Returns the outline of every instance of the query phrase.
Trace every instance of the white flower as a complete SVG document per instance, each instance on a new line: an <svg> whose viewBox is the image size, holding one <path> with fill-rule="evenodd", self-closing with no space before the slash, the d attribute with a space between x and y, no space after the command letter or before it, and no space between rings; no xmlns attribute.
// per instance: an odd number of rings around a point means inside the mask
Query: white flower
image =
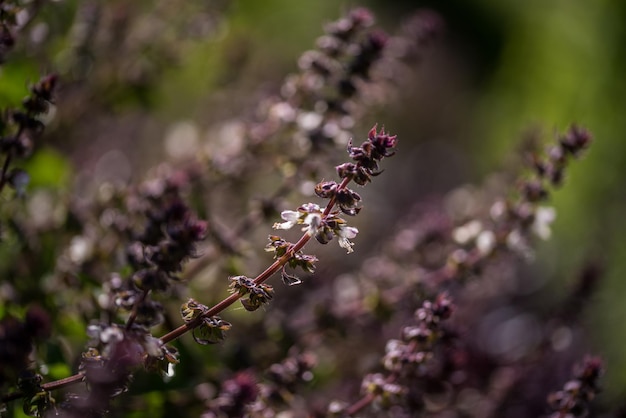
<svg viewBox="0 0 626 418"><path fill-rule="evenodd" d="M321 213L309 213L305 218L303 224L307 225L301 231L306 231L309 236L314 236L322 225L322 218Z"/></svg>
<svg viewBox="0 0 626 418"><path fill-rule="evenodd" d="M355 238L358 233L358 229L354 227L350 227L341 225L337 233L339 246L347 250L347 254L353 252L352 248L354 244L348 240Z"/></svg>
<svg viewBox="0 0 626 418"><path fill-rule="evenodd" d="M481 222L477 220L473 220L457 228L452 232L453 238L456 242L462 245L466 244L478 236L482 230L483 227Z"/></svg>
<svg viewBox="0 0 626 418"><path fill-rule="evenodd" d="M539 207L536 209L534 221L531 227L532 231L539 237L544 240L550 239L551 234L551 230L550 226L552 222L556 219L556 210L552 207Z"/></svg>
<svg viewBox="0 0 626 418"><path fill-rule="evenodd" d="M163 352L161 348L163 344L160 339L150 336L146 337L144 346L148 355L152 357L159 358L163 356Z"/></svg>
<svg viewBox="0 0 626 418"><path fill-rule="evenodd" d="M302 224L306 226L301 230L305 231L312 236L318 231L322 224L322 216L323 212L319 205L311 203L307 203L299 207L297 211L286 210L281 213L281 217L285 222L273 224L273 229L289 229L298 224Z"/></svg>
<svg viewBox="0 0 626 418"><path fill-rule="evenodd" d="M280 223L275 223L273 226L274 229L282 229L286 230L289 229L299 222L298 221L301 215L298 211L284 210L286 211L281 212L281 218L287 222Z"/></svg>
<svg viewBox="0 0 626 418"><path fill-rule="evenodd" d="M496 243L496 237L493 231L485 230L479 234L476 240L476 246L479 252L483 255L488 255L492 252L495 247Z"/></svg>
<svg viewBox="0 0 626 418"><path fill-rule="evenodd" d="M319 127L323 119L322 115L318 113L314 112L303 112L297 116L296 122L301 129L307 131L311 131Z"/></svg>
<svg viewBox="0 0 626 418"><path fill-rule="evenodd" d="M83 236L76 236L72 238L69 249L69 257L71 261L77 264L81 264L91 256L93 252L93 243L87 238Z"/></svg>

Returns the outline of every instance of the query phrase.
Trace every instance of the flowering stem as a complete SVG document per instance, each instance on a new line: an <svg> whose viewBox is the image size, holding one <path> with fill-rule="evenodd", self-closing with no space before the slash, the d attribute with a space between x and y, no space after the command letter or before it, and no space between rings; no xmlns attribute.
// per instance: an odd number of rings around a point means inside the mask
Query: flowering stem
<svg viewBox="0 0 626 418"><path fill-rule="evenodd" d="M198 316L194 320L184 324L166 334L160 338L164 345L176 339L197 327L202 322L202 318L214 316L223 311L231 305L239 300L241 296L235 292L209 309L202 315ZM255 284L259 284L265 282L292 258L294 254L301 250L308 242L312 236L306 232L291 248L288 252L274 262L254 279ZM59 389L82 381L84 376L81 372L72 376L62 379L41 385L44 390L49 391ZM137 308L139 303L146 298L149 291L144 291L139 302L135 306L127 322L126 329L130 328L137 315ZM330 214L336 202L336 198L332 197L323 213L322 217L325 218ZM24 396L21 392L15 392L2 398L3 402L19 399ZM346 188L351 179L345 177L342 182L338 187L339 190Z"/></svg>
<svg viewBox="0 0 626 418"><path fill-rule="evenodd" d="M41 385L44 390L49 391L63 388L82 381L84 377L84 373L79 373L72 376L55 381Z"/></svg>
<svg viewBox="0 0 626 418"><path fill-rule="evenodd" d="M82 381L84 377L84 373L80 373L55 381L43 384L41 388L47 391L50 391L58 389L78 383ZM2 397L1 400L3 403L13 401L24 397L24 393L20 391L16 391L8 394Z"/></svg>
<svg viewBox="0 0 626 418"><path fill-rule="evenodd" d="M4 165L2 169L0 181L0 192L1 192L5 185L7 181L7 173L8 169L11 159L12 154L9 150L9 152L6 158Z"/></svg>
<svg viewBox="0 0 626 418"><path fill-rule="evenodd" d="M140 305L144 302L148 295L150 291L150 289L144 289L140 297L136 302L133 307L132 311L127 321L126 326L126 330L130 330L138 314L138 310Z"/></svg>
<svg viewBox="0 0 626 418"><path fill-rule="evenodd" d="M194 320L184 324L161 337L161 341L165 344L180 337L189 331L200 325L203 317L210 317L218 314L240 299L239 293L234 293L212 307L203 314L195 318ZM280 257L265 270L254 279L254 284L260 284L264 282L277 272L299 251L308 243L312 236L306 232L290 249L287 253ZM321 216L325 218L330 214L336 202L336 198L332 197ZM349 178L344 178L338 188L340 190L346 188L351 179Z"/></svg>
<svg viewBox="0 0 626 418"><path fill-rule="evenodd" d="M369 393L363 397L346 409L344 416L350 417L359 412L363 409L368 406L374 401L375 397L374 393Z"/></svg>
<svg viewBox="0 0 626 418"><path fill-rule="evenodd" d="M0 176L0 191L1 193L8 180L7 176L9 167L13 156L13 149L11 148L7 151L7 156L4 163ZM14 137L14 142L18 140L22 134L24 128L20 125L18 130Z"/></svg>
<svg viewBox="0 0 626 418"><path fill-rule="evenodd" d="M365 408L375 401L376 397L376 394L369 392L360 399L348 407L344 412L343 416L347 417L351 417ZM385 383L394 383L398 377L397 373L394 372L385 379ZM416 346L413 342L411 346Z"/></svg>

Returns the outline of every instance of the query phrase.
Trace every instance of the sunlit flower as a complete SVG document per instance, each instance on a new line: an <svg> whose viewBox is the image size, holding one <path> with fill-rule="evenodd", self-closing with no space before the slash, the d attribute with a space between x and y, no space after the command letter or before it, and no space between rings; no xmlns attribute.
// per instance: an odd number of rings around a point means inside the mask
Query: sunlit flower
<svg viewBox="0 0 626 418"><path fill-rule="evenodd" d="M496 237L493 231L489 230L485 230L480 233L476 239L476 246L478 250L482 255L486 255L490 254L494 249L496 245Z"/></svg>
<svg viewBox="0 0 626 418"><path fill-rule="evenodd" d="M322 218L321 213L310 213L304 218L303 224L306 225L301 231L306 231L309 236L313 236L318 231L322 224Z"/></svg>
<svg viewBox="0 0 626 418"><path fill-rule="evenodd" d="M273 229L289 229L298 224L304 225L305 226L301 229L313 237L322 225L322 217L323 211L318 204L308 203L299 207L297 211L286 210L281 213L281 217L285 222L273 224Z"/></svg>
<svg viewBox="0 0 626 418"><path fill-rule="evenodd" d="M551 234L551 230L550 226L556 218L556 210L552 207L538 207L535 213L534 221L531 227L533 232L541 239L546 240L550 238Z"/></svg>
<svg viewBox="0 0 626 418"><path fill-rule="evenodd" d="M481 222L477 220L473 220L455 229L452 233L453 239L458 243L462 245L466 244L477 237L481 233L483 226Z"/></svg>
<svg viewBox="0 0 626 418"><path fill-rule="evenodd" d="M281 212L281 218L287 222L280 223L275 223L273 226L274 229L282 229L286 230L292 227L297 224L300 217L300 213L296 211L286 210Z"/></svg>
<svg viewBox="0 0 626 418"><path fill-rule="evenodd" d="M341 247L347 250L347 254L353 252L353 248L354 243L348 240L355 238L358 233L358 228L341 225L336 232L338 238L338 242Z"/></svg>

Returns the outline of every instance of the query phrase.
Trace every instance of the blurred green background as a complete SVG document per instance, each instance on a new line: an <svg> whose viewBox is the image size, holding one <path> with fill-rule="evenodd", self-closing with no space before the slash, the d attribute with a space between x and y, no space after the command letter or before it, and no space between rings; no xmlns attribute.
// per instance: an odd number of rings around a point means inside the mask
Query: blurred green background
<svg viewBox="0 0 626 418"><path fill-rule="evenodd" d="M384 182L368 194L375 197L396 183L395 202L406 202L469 182L479 184L492 172L505 168L510 155L518 149L521 136L530 129L540 129L548 137L574 123L588 128L596 139L585 160L572 166L564 188L553 197L558 214L552 239L538 248L536 262L549 281L540 297L547 304L562 297L584 263L595 260L606 268L600 288L584 318L591 345L608 362L604 396L611 400L626 395L626 279L626 223L623 219L626 199L622 182L626 174L626 47L626 3L619 0L540 0L512 1L480 0L420 1L255 0L194 2L170 1L111 1L99 8L97 2L61 0L45 4L0 74L0 106L14 105L24 97L26 85L47 70L60 72L62 83L56 118L48 130L48 143L41 157L30 162L34 186L47 186L50 176L59 181L55 186L76 187L102 155L112 150L122 150L131 167L123 180L136 179L167 155L163 145L164 133L174 124L186 120L202 131L218 121L249 115L260 97L277 90L286 73L295 71L298 56L320 35L322 26L355 6L367 6L375 12L379 25L389 32L397 31L400 21L416 9L429 8L440 13L447 28L438 50L428 56L415 71L414 79L396 80L402 91L399 101L377 111L375 118L358 128L363 133L377 121L401 137L401 163L388 169ZM451 156L436 170L407 169L403 164L420 167L422 155ZM105 24L91 34L90 18L99 13ZM406 186L415 187L415 196L406 196Z"/></svg>

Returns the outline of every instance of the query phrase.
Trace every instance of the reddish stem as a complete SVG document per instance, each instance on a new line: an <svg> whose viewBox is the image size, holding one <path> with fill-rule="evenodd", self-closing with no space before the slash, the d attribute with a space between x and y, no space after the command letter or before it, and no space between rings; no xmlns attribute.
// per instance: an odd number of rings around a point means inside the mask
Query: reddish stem
<svg viewBox="0 0 626 418"><path fill-rule="evenodd" d="M163 343L166 344L178 338L198 326L202 323L202 318L214 316L218 314L240 299L240 294L234 293L215 305L203 314L188 323L182 325L166 334L160 338ZM291 248L288 252L274 262L254 279L254 284L260 284L264 282L277 272L299 251L307 244L312 237L306 232ZM321 216L324 218L328 217L332 210L336 202L336 198L332 197ZM341 190L347 187L348 183L350 182L350 178L344 178L336 190Z"/></svg>
<svg viewBox="0 0 626 418"><path fill-rule="evenodd" d="M363 409L371 404L375 398L375 394L369 393L346 409L345 414L346 417L350 417L359 412Z"/></svg>
<svg viewBox="0 0 626 418"><path fill-rule="evenodd" d="M220 313L241 298L237 292L229 296L209 309L202 315L198 316L194 320L184 324L162 336L160 339L165 345L197 327L202 322L202 318L214 316ZM299 251L306 245L311 238L311 234L305 233L291 248L288 252L274 262L254 279L255 284L260 284L264 282L277 272ZM83 381L83 375L80 373L57 381L44 384L42 388L48 391L57 389ZM332 210L336 202L336 197L331 198L322 215L323 218L328 217ZM3 400L4 402L21 398L23 394L19 392L15 392L6 396ZM336 190L341 190L347 187L351 179L345 177ZM134 309L127 323L127 329L131 326L137 314L136 309ZM146 297L148 292L144 291L142 297L142 301Z"/></svg>
<svg viewBox="0 0 626 418"><path fill-rule="evenodd" d="M85 376L81 373L78 374L52 382L46 383L41 386L43 390L50 391L55 390L81 382ZM13 401L24 397L24 393L17 391L3 396L1 400L3 403Z"/></svg>

